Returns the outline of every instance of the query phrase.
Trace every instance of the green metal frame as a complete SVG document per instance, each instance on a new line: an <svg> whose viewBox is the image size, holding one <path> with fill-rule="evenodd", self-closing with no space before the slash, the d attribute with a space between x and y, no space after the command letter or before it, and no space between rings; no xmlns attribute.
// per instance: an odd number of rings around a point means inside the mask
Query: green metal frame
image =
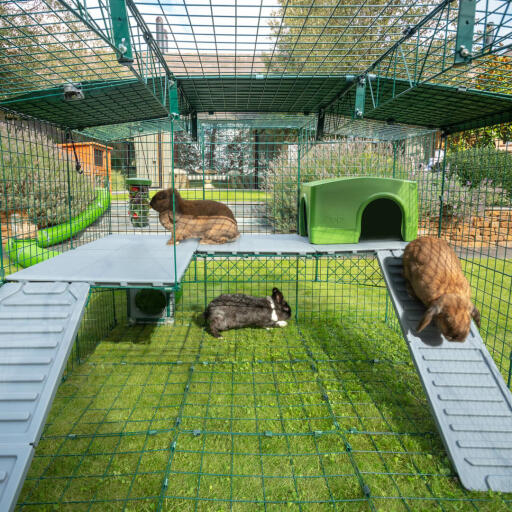
<svg viewBox="0 0 512 512"><path fill-rule="evenodd" d="M178 186L188 198L222 200L235 209L244 233L297 233L299 186L315 179L366 176L412 180L418 184L420 233L445 236L458 251L482 316L482 335L502 375L512 382L509 291L512 287L507 222L497 216L511 207L512 156L485 145L508 129L488 124L512 121L510 79L511 1L478 2L473 26L459 43L455 29L468 4L447 1L292 3L280 0L274 5L243 6L230 0L221 9L212 1L174 5L137 1L42 0L36 4L0 1L1 199L9 237L17 220L50 226L80 214L94 198L98 184L90 176L77 174L74 156L58 149L70 127L75 141L112 143L112 161L104 187L113 184L113 204L97 223L57 248L63 251L114 233L132 233L125 210L125 177L165 169L164 186ZM322 510L511 509L512 496L468 493L457 482L435 429L418 379L401 339L376 260L371 254L252 257L237 254L220 257L205 255L194 258L182 282L183 295L174 327L125 327L125 290L93 289L78 339L19 502L20 509L81 507L87 510L115 508L267 509ZM220 344L210 338L198 321L208 301L222 293L240 292L263 296L279 285L294 311L290 327L277 331L232 330ZM80 84L85 99L63 98L64 83ZM471 60L459 67L454 59L460 44L471 46ZM165 48L154 38L157 15L168 39ZM1 252L3 277L15 269ZM441 127L448 136L439 146L434 129ZM131 56L118 47L123 38L131 45ZM145 233L165 233L156 222ZM464 135L455 131L480 127L484 129ZM111 7L122 14L113 25Z"/></svg>
<svg viewBox="0 0 512 512"><path fill-rule="evenodd" d="M460 0L459 5L459 10L457 24L457 33L455 47L455 54L454 59L455 64L466 64L472 59L473 46L476 2L472 0Z"/></svg>

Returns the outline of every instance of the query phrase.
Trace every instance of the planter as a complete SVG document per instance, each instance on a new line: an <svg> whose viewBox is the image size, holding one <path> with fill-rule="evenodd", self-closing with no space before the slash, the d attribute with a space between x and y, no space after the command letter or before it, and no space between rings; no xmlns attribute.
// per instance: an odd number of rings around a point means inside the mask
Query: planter
<svg viewBox="0 0 512 512"><path fill-rule="evenodd" d="M129 193L129 209L130 221L134 227L140 228L149 226L149 188L151 184L151 179L130 178L126 180Z"/></svg>

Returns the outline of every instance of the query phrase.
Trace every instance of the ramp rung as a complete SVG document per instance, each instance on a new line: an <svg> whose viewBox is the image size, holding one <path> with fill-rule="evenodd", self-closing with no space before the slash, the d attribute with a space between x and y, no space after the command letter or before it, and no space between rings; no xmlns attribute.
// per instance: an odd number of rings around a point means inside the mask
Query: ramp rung
<svg viewBox="0 0 512 512"><path fill-rule="evenodd" d="M84 283L42 283L25 282L4 284L0 289L0 382L2 386L0 414L0 473L3 477L0 481L0 511L13 509L36 445L39 439L79 327L88 296L89 286ZM63 318L68 320L63 326Z"/></svg>
<svg viewBox="0 0 512 512"><path fill-rule="evenodd" d="M378 260L405 339L418 372L448 453L463 485L470 490L512 492L512 396L481 338L476 326L472 324L470 334L464 343L448 342L433 324L419 334L414 330L425 309L421 303L408 295L402 272L402 251L377 251Z"/></svg>
<svg viewBox="0 0 512 512"><path fill-rule="evenodd" d="M0 444L0 510L7 512L13 511L24 480L34 454L34 450L33 446L26 444Z"/></svg>

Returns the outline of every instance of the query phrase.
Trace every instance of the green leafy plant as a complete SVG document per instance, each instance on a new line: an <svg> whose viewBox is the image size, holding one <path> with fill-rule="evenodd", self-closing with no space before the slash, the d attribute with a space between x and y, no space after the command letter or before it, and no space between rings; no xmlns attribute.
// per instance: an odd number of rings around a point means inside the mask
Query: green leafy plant
<svg viewBox="0 0 512 512"><path fill-rule="evenodd" d="M449 153L446 158L447 167L450 175L455 175L461 183L471 188L478 187L484 180L488 186L491 185L503 189L508 194L509 198L512 197L512 154L492 148L488 148L475 147L466 150Z"/></svg>
<svg viewBox="0 0 512 512"><path fill-rule="evenodd" d="M26 211L31 221L40 228L58 225L83 212L96 197L92 177L75 171L73 157L51 140L33 130L21 130L5 125L0 125L0 135L1 139L0 152L2 160L0 186L0 208L3 212ZM21 140L24 150L20 152Z"/></svg>

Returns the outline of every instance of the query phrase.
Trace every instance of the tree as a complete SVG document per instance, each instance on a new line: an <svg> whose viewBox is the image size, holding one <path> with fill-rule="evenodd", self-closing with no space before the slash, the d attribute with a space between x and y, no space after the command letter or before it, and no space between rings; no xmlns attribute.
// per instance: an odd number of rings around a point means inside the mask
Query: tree
<svg viewBox="0 0 512 512"><path fill-rule="evenodd" d="M512 85L509 78L512 70L512 57L506 54L493 53L485 57L481 62L477 62L471 69L473 86L478 90L508 94L512 93ZM473 130L469 130L452 135L450 139L449 150L456 151L476 147L495 147L497 139L506 142L512 142L512 123L504 123Z"/></svg>
<svg viewBox="0 0 512 512"><path fill-rule="evenodd" d="M275 41L274 51L265 58L269 72L309 75L313 74L330 75L359 74L365 70L397 40L401 37L407 28L416 24L428 11L429 7L413 5L409 0L374 0L367 4L358 0L350 0L343 2L336 0L298 0L289 8L287 0L278 0L282 7L275 13L275 20L271 21L271 31Z"/></svg>
<svg viewBox="0 0 512 512"><path fill-rule="evenodd" d="M116 76L111 65L116 62L115 54L105 55L105 43L79 20L73 12L67 10L56 0L30 0L21 2L5 2L0 4L0 87L2 99L30 91L44 89L62 85L66 82L78 82L86 80L111 77Z"/></svg>

